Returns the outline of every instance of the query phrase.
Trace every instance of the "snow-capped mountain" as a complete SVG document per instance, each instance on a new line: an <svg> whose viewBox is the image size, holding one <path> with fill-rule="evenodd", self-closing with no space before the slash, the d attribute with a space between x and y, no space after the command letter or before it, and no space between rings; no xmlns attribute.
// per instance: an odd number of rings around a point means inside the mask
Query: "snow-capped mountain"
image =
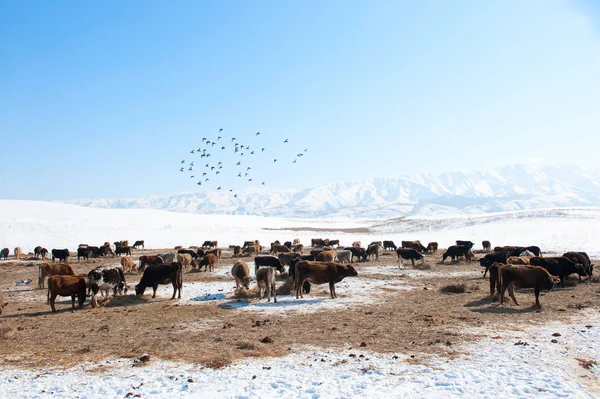
<svg viewBox="0 0 600 399"><path fill-rule="evenodd" d="M99 200L69 200L61 202L83 206L102 208L148 208L182 212L209 214L241 214L290 217L340 217L383 218L423 215L453 215L578 206L600 206L600 169L574 166L535 166L518 165L472 172L457 172L382 178L359 181L347 181L300 190L265 190L250 188L234 197L229 193L213 192L187 193L164 196L154 196L141 199Z"/></svg>

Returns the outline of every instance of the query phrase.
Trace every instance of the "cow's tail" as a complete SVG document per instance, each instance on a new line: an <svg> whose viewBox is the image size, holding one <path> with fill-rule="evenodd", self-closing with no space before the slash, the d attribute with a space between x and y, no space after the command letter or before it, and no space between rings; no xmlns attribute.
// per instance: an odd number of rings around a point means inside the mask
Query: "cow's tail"
<svg viewBox="0 0 600 399"><path fill-rule="evenodd" d="M179 295L181 295L181 291L183 283L183 265L180 263L178 263L177 270L177 276L176 276L178 288L179 288Z"/></svg>
<svg viewBox="0 0 600 399"><path fill-rule="evenodd" d="M126 280L123 268L116 268L119 270L119 274L122 281L123 288L123 292L126 293L127 291L127 287Z"/></svg>

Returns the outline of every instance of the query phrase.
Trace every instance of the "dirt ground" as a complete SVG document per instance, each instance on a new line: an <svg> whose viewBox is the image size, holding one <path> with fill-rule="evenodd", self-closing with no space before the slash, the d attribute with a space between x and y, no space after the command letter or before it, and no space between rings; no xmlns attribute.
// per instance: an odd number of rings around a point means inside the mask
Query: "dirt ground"
<svg viewBox="0 0 600 399"><path fill-rule="evenodd" d="M46 290L37 290L38 261L0 261L0 287L8 304L0 317L0 364L33 367L44 365L70 366L83 361L97 361L107 358L136 358L145 352L156 358L201 363L211 367L220 367L240 358L258 356L279 356L312 347L349 349L362 347L371 351L386 353L400 352L414 357L415 362L423 361L430 354L452 357L460 354L456 344L496 335L499 330L518 330L528 325L557 320L569 321L571 317L587 307L599 308L600 286L598 277L581 282L573 275L565 288L543 293L541 299L543 311L533 307L534 297L532 290L515 290L521 307L508 302L502 307L490 297L488 280L482 278L482 268L477 263L440 264L442 249L435 255L426 255L427 270L409 276L399 268L395 254L386 252L379 260L357 264L358 278L395 281L405 278L412 289L397 291L382 288L377 301L339 309L326 308L309 313L283 311L267 316L220 305L210 301L190 305L189 300L169 300L170 296L151 299L151 289L141 298L131 293L110 299L102 306L92 310L88 299L84 309L71 312L70 298L61 298L57 303L58 313L52 314L46 300ZM233 297L234 280L224 274L185 272L183 284L194 282L201 284L221 280L231 281L232 290L223 294ZM92 268L106 264L118 264L118 259L109 257L77 263L76 258L71 258L71 265L76 273L87 274ZM217 264L217 270L230 270L235 259L228 250ZM445 293L440 289L451 284L466 284L466 293ZM143 254L165 253L165 249L134 251L134 259ZM26 287L17 287L16 282L28 279L34 280ZM389 268L389 273L367 273L379 267ZM337 295L349 297L356 293L340 290ZM137 282L141 276L127 275L129 282ZM337 301L324 297L323 292L304 295L322 295L324 301ZM268 343L260 342L269 336ZM184 284L183 297L187 295Z"/></svg>

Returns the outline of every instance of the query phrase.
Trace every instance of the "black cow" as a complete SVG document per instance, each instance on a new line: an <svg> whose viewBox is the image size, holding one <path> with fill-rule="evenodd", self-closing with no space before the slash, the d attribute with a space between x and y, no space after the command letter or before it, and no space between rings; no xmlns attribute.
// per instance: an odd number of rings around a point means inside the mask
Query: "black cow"
<svg viewBox="0 0 600 399"><path fill-rule="evenodd" d="M398 261L400 261L403 265L403 260L407 260L410 259L414 268L415 264L415 259L424 262L424 257L414 249L401 248L397 248L396 252L398 257Z"/></svg>
<svg viewBox="0 0 600 399"><path fill-rule="evenodd" d="M287 247L287 248L291 250L292 248L292 242L290 241L285 241L283 245Z"/></svg>
<svg viewBox="0 0 600 399"><path fill-rule="evenodd" d="M458 246L462 246L466 247L470 250L472 249L475 244L473 242L469 241L456 240L456 245Z"/></svg>
<svg viewBox="0 0 600 399"><path fill-rule="evenodd" d="M345 247L344 250L348 250L352 253L351 262L354 262L354 258L357 257L360 262L361 259L366 262L367 258L367 253L365 248L359 247Z"/></svg>
<svg viewBox="0 0 600 399"><path fill-rule="evenodd" d="M592 272L593 266L589 257L586 252L568 252L563 254L563 257L565 257L576 263L583 265L584 269L589 277L592 277ZM581 279L581 275L579 278Z"/></svg>
<svg viewBox="0 0 600 399"><path fill-rule="evenodd" d="M96 258L100 256L100 248L95 246L89 246L87 247L88 253L88 257Z"/></svg>
<svg viewBox="0 0 600 399"><path fill-rule="evenodd" d="M483 250L490 251L491 249L491 245L490 241L486 240L485 239L482 243Z"/></svg>
<svg viewBox="0 0 600 399"><path fill-rule="evenodd" d="M492 253L486 255L479 260L481 266L486 268L483 277L485 278L490 267L495 263L503 264L507 264L507 260L509 256L509 252L498 252Z"/></svg>
<svg viewBox="0 0 600 399"><path fill-rule="evenodd" d="M123 254L131 256L132 255L132 251L131 247L127 246L119 246L121 247L116 247L115 251L115 255L119 255Z"/></svg>
<svg viewBox="0 0 600 399"><path fill-rule="evenodd" d="M8 256L10 251L9 250L8 248L3 248L0 252L0 257L4 259L4 260L8 260Z"/></svg>
<svg viewBox="0 0 600 399"><path fill-rule="evenodd" d="M88 274L89 283L88 286L88 293L92 291L92 307L96 307L97 303L96 296L99 290L105 292L108 298L108 290L113 289L113 297L116 296L117 291L121 292L125 289L126 292L126 281L122 266L103 266L92 270Z"/></svg>
<svg viewBox="0 0 600 399"><path fill-rule="evenodd" d="M278 258L274 256L257 256L254 258L255 266L255 271L258 271L259 268L263 266L268 266L273 267L280 272L283 271L283 266Z"/></svg>
<svg viewBox="0 0 600 399"><path fill-rule="evenodd" d="M69 250L67 249L52 249L52 259L54 263L58 258L60 263L62 261L66 263L70 255Z"/></svg>
<svg viewBox="0 0 600 399"><path fill-rule="evenodd" d="M451 257L453 262L456 262L458 256L465 256L466 261L469 262L471 261L470 250L471 249L465 246L455 245L449 247L444 254L441 263L443 263L444 262L446 258Z"/></svg>
<svg viewBox="0 0 600 399"><path fill-rule="evenodd" d="M419 252L427 252L427 248L425 247L418 240L416 241L402 241L401 244L402 248L415 250Z"/></svg>
<svg viewBox="0 0 600 399"><path fill-rule="evenodd" d="M579 263L574 262L568 258L563 256L564 257L549 257L545 258L541 257L532 257L530 260L530 264L534 266L539 266L544 268L551 274L560 278L560 286L564 288L564 279L571 274L576 273L581 276L586 276L588 275L583 265Z"/></svg>
<svg viewBox="0 0 600 399"><path fill-rule="evenodd" d="M48 250L46 248L42 248L40 252L40 256L41 254L42 259L46 259L46 258L48 254Z"/></svg>
<svg viewBox="0 0 600 399"><path fill-rule="evenodd" d="M215 248L217 245L217 241L212 241L206 240L202 245L203 248Z"/></svg>
<svg viewBox="0 0 600 399"><path fill-rule="evenodd" d="M197 251L197 256L201 258L205 256L206 254L204 249L200 248L198 248Z"/></svg>
<svg viewBox="0 0 600 399"><path fill-rule="evenodd" d="M83 257L84 260L88 260L88 256L89 252L88 247L79 247L77 250L77 254L78 262L81 260L79 259Z"/></svg>
<svg viewBox="0 0 600 399"><path fill-rule="evenodd" d="M111 245L104 245L100 247L99 246L98 255L99 256L106 256L109 254L111 254L113 256L115 256L115 254L112 250L110 246Z"/></svg>
<svg viewBox="0 0 600 399"><path fill-rule="evenodd" d="M308 257L312 257L312 259L302 259L303 257L300 257L293 259L290 265L288 274L290 278L294 281L295 281L295 272L296 264L300 261L304 260L309 261L314 261L314 257L313 257L309 255L304 257ZM310 293L311 285L309 281L305 281L302 288L304 293Z"/></svg>
<svg viewBox="0 0 600 399"><path fill-rule="evenodd" d="M526 247L520 247L517 249L518 253L511 256L520 256L521 253L525 251L527 251L532 252L535 256L540 257L542 256L541 249L537 246L530 246Z"/></svg>
<svg viewBox="0 0 600 399"><path fill-rule="evenodd" d="M384 240L383 242L383 246L384 250L394 250L394 252L397 248L397 247L393 241L388 241Z"/></svg>
<svg viewBox="0 0 600 399"><path fill-rule="evenodd" d="M133 244L132 248L137 249L141 246L143 250L145 248L144 244L144 240L138 240Z"/></svg>
<svg viewBox="0 0 600 399"><path fill-rule="evenodd" d="M156 292L159 284L172 284L174 291L171 299L174 299L177 292L178 292L178 299L181 299L181 291L183 283L183 268L181 263L177 262L173 262L168 264L160 264L148 266L144 271L144 273L138 285L135 285L136 295L143 295L147 286L153 288L153 294L152 298L155 298Z"/></svg>
<svg viewBox="0 0 600 399"><path fill-rule="evenodd" d="M181 249L177 251L180 254L188 254L194 259L198 258L199 254L198 252L192 250L186 249ZM204 256L204 252L203 250L203 255L201 256Z"/></svg>

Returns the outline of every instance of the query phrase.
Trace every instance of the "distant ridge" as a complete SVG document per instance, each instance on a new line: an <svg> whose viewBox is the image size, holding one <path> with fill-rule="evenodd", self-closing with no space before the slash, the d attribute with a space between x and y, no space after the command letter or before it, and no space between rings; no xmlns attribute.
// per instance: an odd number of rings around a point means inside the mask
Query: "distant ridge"
<svg viewBox="0 0 600 399"><path fill-rule="evenodd" d="M140 199L109 199L56 201L85 207L131 209L152 209L205 214L228 214L311 218L318 217L351 217L379 219L406 216L445 216L568 207L600 206L600 169L574 166L541 166L516 165L472 172L456 172L370 179L361 181L347 181L300 190L271 190L251 188L238 193L238 199L227 193L215 192L191 193L149 197Z"/></svg>

